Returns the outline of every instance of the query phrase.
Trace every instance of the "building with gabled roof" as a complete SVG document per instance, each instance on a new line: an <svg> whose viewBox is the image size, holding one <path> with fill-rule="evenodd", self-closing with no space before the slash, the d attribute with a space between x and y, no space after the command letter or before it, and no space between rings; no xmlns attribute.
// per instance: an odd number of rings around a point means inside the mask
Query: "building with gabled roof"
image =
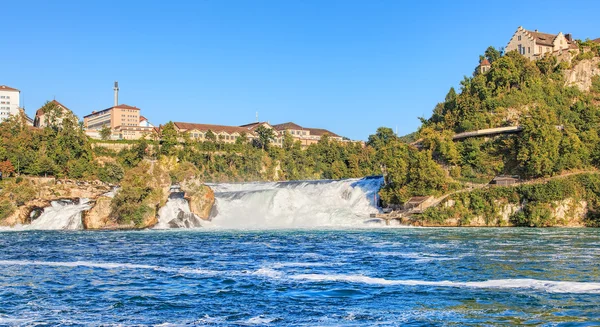
<svg viewBox="0 0 600 327"><path fill-rule="evenodd" d="M53 100L48 102L43 106L37 110L33 122L33 126L39 128L48 127L51 119L54 124L60 125L65 117L69 115L75 116L71 110L56 100ZM49 117L47 112L45 112L48 108L48 106L56 106L58 112L54 113L57 117Z"/></svg>
<svg viewBox="0 0 600 327"><path fill-rule="evenodd" d="M330 131L325 129L313 128L309 128L303 127L295 123L291 122L273 125L273 127L282 137L284 133L289 133L294 139L300 142L302 147L307 147L311 144L317 143L324 135L328 135L330 139L338 141L343 141L342 137Z"/></svg>
<svg viewBox="0 0 600 327"><path fill-rule="evenodd" d="M191 139L199 141L210 141L206 134L210 131L214 135L216 140L226 143L235 143L238 138L244 137L248 140L255 138L254 128L259 125L254 124L250 124L243 126L235 126L193 123L179 122L173 122L174 126L179 133L187 133Z"/></svg>
<svg viewBox="0 0 600 327"><path fill-rule="evenodd" d="M542 33L537 30L532 31L527 30L520 26L514 34L505 49L506 52L517 51L524 56L531 60L536 60L541 58L546 54L558 55L564 52L574 51L578 52L580 50L570 34L564 34L560 32L557 34Z"/></svg>
<svg viewBox="0 0 600 327"><path fill-rule="evenodd" d="M7 119L11 116L19 114L20 94L20 90L4 85L0 85L0 122L1 122Z"/></svg>

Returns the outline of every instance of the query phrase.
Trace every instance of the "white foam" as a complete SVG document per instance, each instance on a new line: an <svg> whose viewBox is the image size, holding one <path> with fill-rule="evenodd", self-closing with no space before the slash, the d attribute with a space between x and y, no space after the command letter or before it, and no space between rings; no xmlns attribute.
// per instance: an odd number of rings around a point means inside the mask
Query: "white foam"
<svg viewBox="0 0 600 327"><path fill-rule="evenodd" d="M367 227L370 213L379 212L375 202L375 197L383 181L383 178L366 178L329 181L310 181L265 183L214 184L210 185L215 192L217 216L210 222L202 225L209 228L230 229L305 228L326 227Z"/></svg>
<svg viewBox="0 0 600 327"><path fill-rule="evenodd" d="M186 274L209 275L216 275L220 273L219 271L215 271L196 268L189 268L185 267L181 268L164 267L152 265L135 264L127 263L113 263L109 262L107 263L83 261L67 262L61 262L26 260L0 260L0 265L34 266L65 267L85 267L103 269L127 269L131 270L140 269L151 270L174 273Z"/></svg>
<svg viewBox="0 0 600 327"><path fill-rule="evenodd" d="M419 286L494 289L527 289L552 293L577 293L600 294L600 282L555 281L530 279L504 279L469 282L443 281L408 280L392 280L361 275L327 274L305 274L289 275L271 268L264 267L250 273L250 275L265 277L275 279L286 279L315 282L325 282L330 281L378 285ZM217 276L226 272L184 267L180 268L138 264L124 263L78 261L72 262L60 262L25 260L0 260L0 265L9 266L39 266L62 267L85 267L103 269L145 269L172 273ZM229 271L225 274L241 276L248 275L248 273Z"/></svg>
<svg viewBox="0 0 600 327"><path fill-rule="evenodd" d="M81 198L78 203L74 203L66 201L52 201L50 206L44 208L43 213L38 218L33 220L30 225L18 225L8 230L79 230L83 229L82 216L82 212L90 209L91 205L88 199Z"/></svg>
<svg viewBox="0 0 600 327"><path fill-rule="evenodd" d="M474 282L433 281L415 280L390 280L382 278L375 278L362 275L344 275L298 274L289 277L295 280L320 281L332 281L381 285L421 286L446 287L486 288L507 289L530 289L552 293L581 293L600 294L600 283L594 282L549 281L547 280L523 279L505 279Z"/></svg>

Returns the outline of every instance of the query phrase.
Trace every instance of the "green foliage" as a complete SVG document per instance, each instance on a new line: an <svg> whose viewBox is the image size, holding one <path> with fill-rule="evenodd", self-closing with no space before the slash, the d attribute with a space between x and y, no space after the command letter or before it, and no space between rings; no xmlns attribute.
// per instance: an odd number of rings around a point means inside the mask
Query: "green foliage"
<svg viewBox="0 0 600 327"><path fill-rule="evenodd" d="M99 169L98 174L98 178L105 183L116 184L124 177L124 170L122 166L117 163L111 163L109 162Z"/></svg>
<svg viewBox="0 0 600 327"><path fill-rule="evenodd" d="M4 220L5 219L14 213L16 208L15 207L8 199L0 199L0 221Z"/></svg>
<svg viewBox="0 0 600 327"><path fill-rule="evenodd" d="M153 192L158 192L151 183L152 179L150 172L150 164L143 163L127 172L121 183L121 188L111 202L111 214L119 224L126 224L133 222L136 226L140 226L143 222L146 215L152 213L154 209L150 205L149 201L152 197Z"/></svg>
<svg viewBox="0 0 600 327"><path fill-rule="evenodd" d="M110 126L108 125L104 125L99 132L102 140L109 140L112 134L112 130Z"/></svg>
<svg viewBox="0 0 600 327"><path fill-rule="evenodd" d="M23 117L18 115L11 117L0 124L0 143L2 147L0 161L10 161L16 174L46 175L50 174L59 177L81 178L90 177L94 175L92 150L87 137L79 125L77 119L74 115L59 115L54 105L49 105L45 108L52 114L49 118L49 126L42 129L33 129L28 127Z"/></svg>
<svg viewBox="0 0 600 327"><path fill-rule="evenodd" d="M178 133L173 122L169 122L163 126L161 130L160 153L162 155L170 156L176 154L176 147L178 143Z"/></svg>
<svg viewBox="0 0 600 327"><path fill-rule="evenodd" d="M275 137L275 133L272 128L268 128L262 125L261 125L256 128L256 133L258 136L258 138L254 140L256 141L256 146L264 150L268 149L270 144L274 141Z"/></svg>

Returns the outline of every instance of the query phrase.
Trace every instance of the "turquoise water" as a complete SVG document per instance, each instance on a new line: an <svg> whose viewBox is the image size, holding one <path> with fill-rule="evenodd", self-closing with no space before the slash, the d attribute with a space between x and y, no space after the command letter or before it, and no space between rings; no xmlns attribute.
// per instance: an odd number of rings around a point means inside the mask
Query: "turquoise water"
<svg viewBox="0 0 600 327"><path fill-rule="evenodd" d="M355 326L438 325L461 326L502 325L592 326L600 324L600 237L597 229L438 229L399 228L370 230L222 231L64 232L0 232L0 325L47 326L111 325L216 326Z"/></svg>

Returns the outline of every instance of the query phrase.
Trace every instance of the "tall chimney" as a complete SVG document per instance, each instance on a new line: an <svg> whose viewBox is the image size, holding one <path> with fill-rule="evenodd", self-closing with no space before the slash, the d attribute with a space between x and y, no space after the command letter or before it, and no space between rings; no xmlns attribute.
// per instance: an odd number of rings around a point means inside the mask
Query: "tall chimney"
<svg viewBox="0 0 600 327"><path fill-rule="evenodd" d="M118 91L119 93L118 81L115 81L114 84L114 105L115 107L118 106Z"/></svg>

